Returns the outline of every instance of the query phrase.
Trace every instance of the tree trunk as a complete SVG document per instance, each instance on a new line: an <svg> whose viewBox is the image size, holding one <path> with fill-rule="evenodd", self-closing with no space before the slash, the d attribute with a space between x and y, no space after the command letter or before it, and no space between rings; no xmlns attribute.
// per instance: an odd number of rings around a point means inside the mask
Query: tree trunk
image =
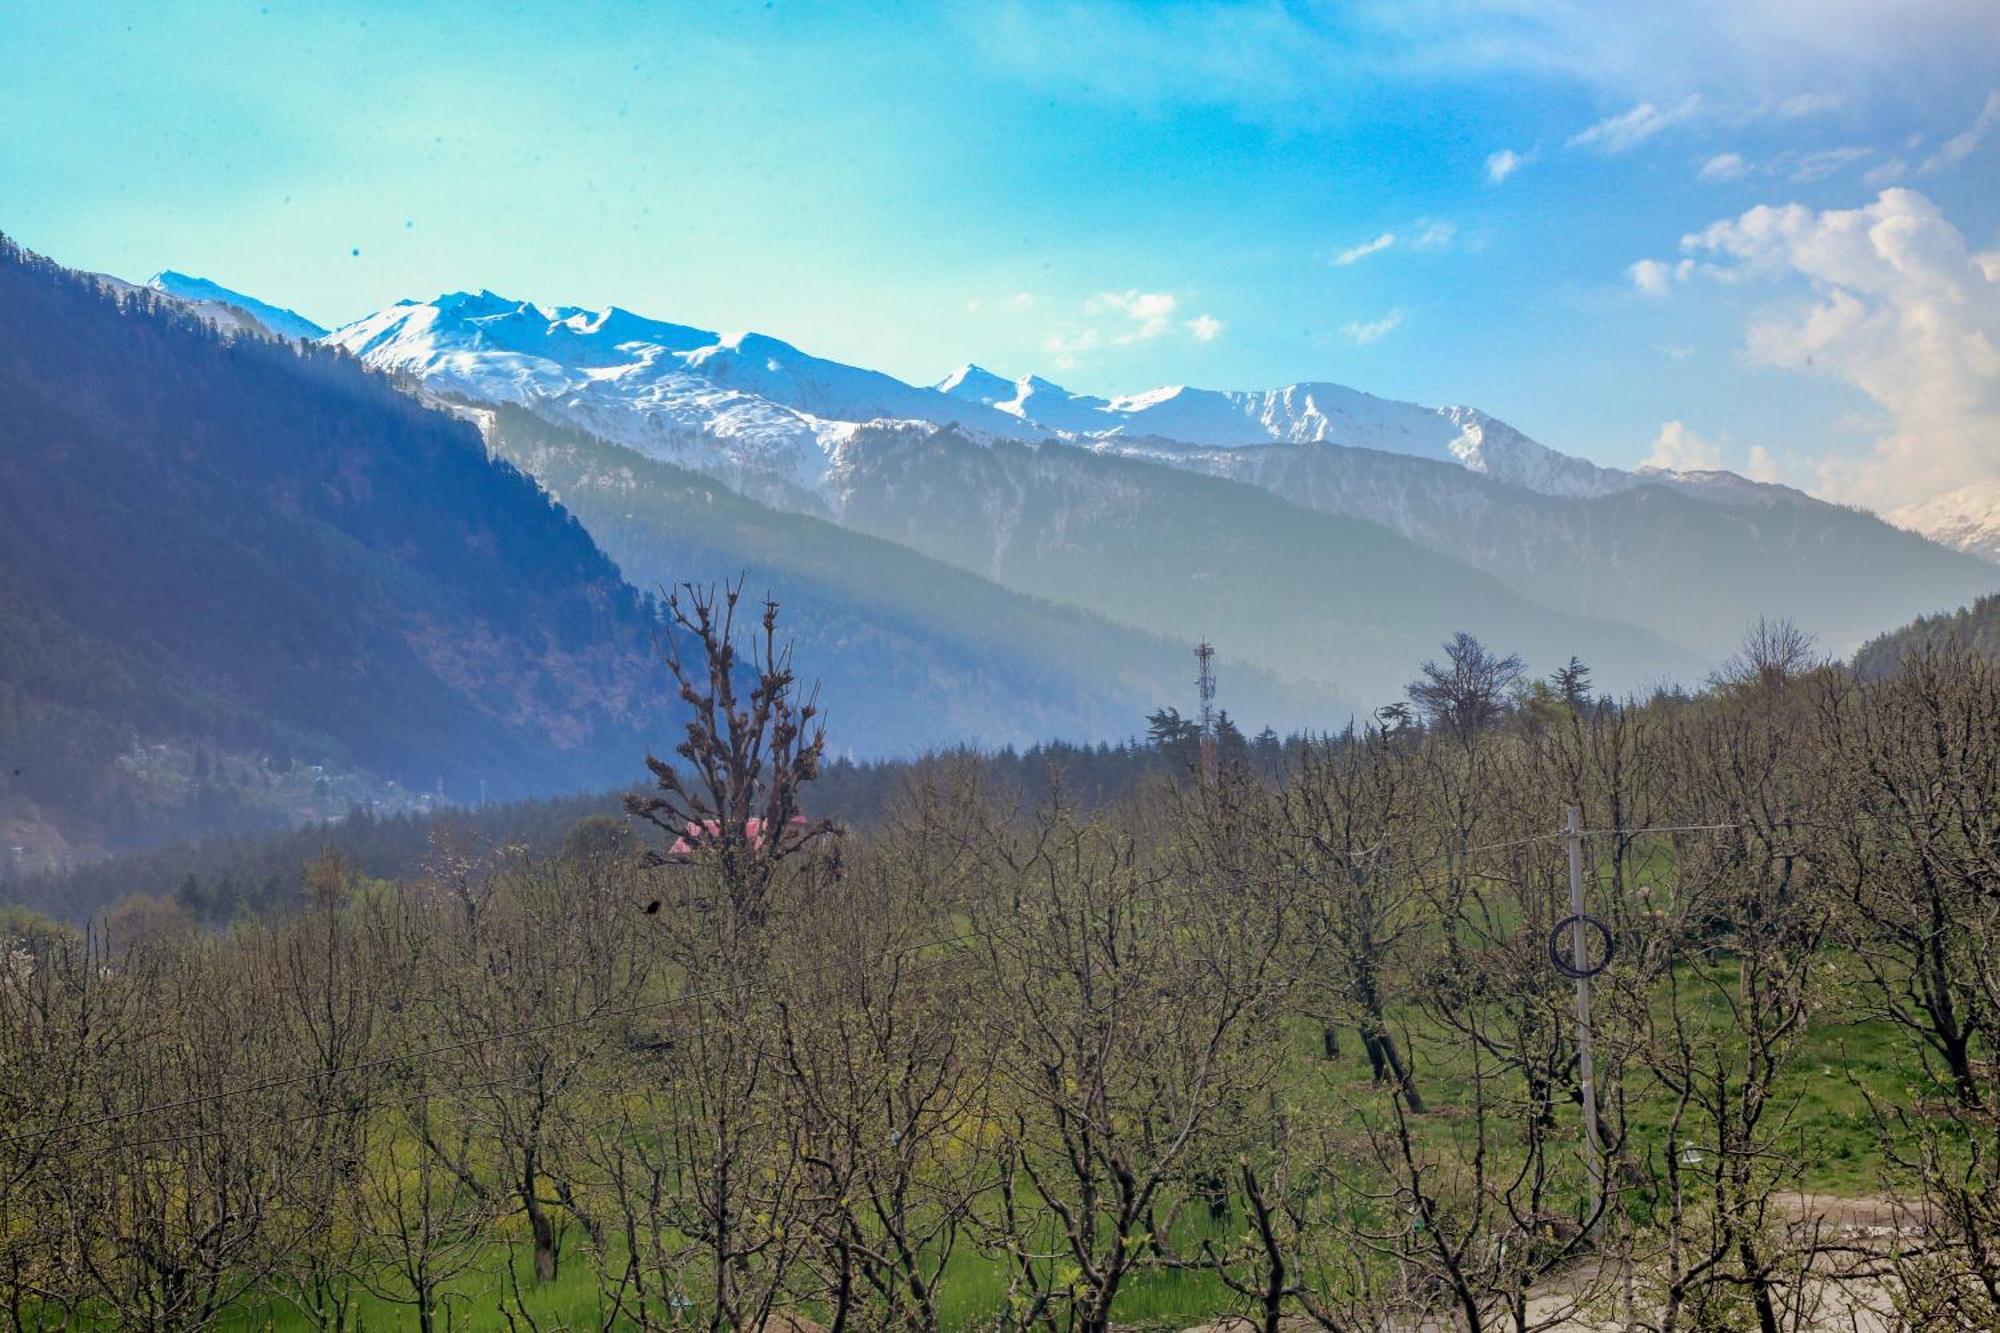
<svg viewBox="0 0 2000 1333"><path fill-rule="evenodd" d="M1364 1040L1369 1042L1377 1080L1382 1082L1385 1070L1400 1088L1411 1113L1424 1114L1427 1108L1397 1050L1394 1039L1383 1025L1371 1034L1364 1034Z"/></svg>
<svg viewBox="0 0 2000 1333"><path fill-rule="evenodd" d="M530 1186L524 1193L524 1202L533 1240L535 1277L538 1283L550 1283L557 1277L557 1256L554 1225Z"/></svg>

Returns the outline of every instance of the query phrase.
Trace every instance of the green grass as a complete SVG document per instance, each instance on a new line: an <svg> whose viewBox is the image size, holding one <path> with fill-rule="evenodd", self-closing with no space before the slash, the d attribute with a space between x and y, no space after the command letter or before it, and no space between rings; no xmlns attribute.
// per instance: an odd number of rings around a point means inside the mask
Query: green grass
<svg viewBox="0 0 2000 1333"><path fill-rule="evenodd" d="M1211 1273L1151 1270L1134 1273L1121 1290L1116 1312L1119 1322L1146 1328L1181 1328L1233 1309L1232 1297ZM523 1278L520 1293L527 1311L543 1329L598 1329L603 1308L586 1253L572 1244L566 1251L558 1279L540 1287ZM940 1305L948 1329L969 1329L981 1326L1004 1304L1008 1274L1002 1262L963 1248L950 1263ZM501 1308L518 1309L506 1272L507 1250L495 1244L488 1258L447 1286L454 1329L486 1329L506 1326ZM311 1323L282 1297L262 1296L239 1302L213 1325L222 1333L310 1333ZM355 1304L360 1328L380 1330L416 1326L414 1309L363 1294ZM516 1261L526 1266L526 1253L517 1249Z"/></svg>
<svg viewBox="0 0 2000 1333"><path fill-rule="evenodd" d="M1797 1178L1784 1186L1835 1196L1875 1195L1884 1189L1879 1128L1868 1101L1907 1106L1912 1088L1935 1092L1908 1035L1888 1023L1828 1020L1809 1026L1778 1085L1771 1121L1790 1111L1787 1158L1796 1164ZM1211 1272L1141 1268L1122 1287L1114 1316L1122 1323L1143 1328L1180 1328L1242 1309ZM1292 1094L1331 1111L1344 1105L1387 1110L1381 1091L1371 1086L1367 1062L1351 1032L1344 1034L1343 1056L1336 1063L1321 1059L1318 1027L1302 1020L1294 1025L1282 1075ZM1440 1112L1414 1121L1419 1142L1439 1147L1466 1124L1449 1109L1468 1100L1469 1086L1465 1050L1414 1010L1397 1016L1411 1027L1418 1049L1416 1077L1426 1099ZM600 1296L581 1235L573 1229L567 1237L559 1279L545 1285L520 1282L527 1310L542 1329L599 1327ZM1005 1301L1009 1272L1003 1261L962 1242L947 1271L941 1302L949 1329L971 1329L990 1319ZM501 1309L516 1300L506 1272L508 1248L496 1243L475 1266L449 1285L452 1328L505 1328ZM1641 1154L1666 1152L1668 1104L1663 1092L1642 1073L1628 1078L1631 1147ZM219 1330L280 1332L310 1329L307 1320L280 1298L266 1297L242 1302L215 1324ZM415 1327L415 1312L364 1294L357 1303L363 1329ZM1176 1240L1183 1253L1197 1246L1206 1217L1189 1217L1178 1226ZM1574 1105L1558 1106L1559 1134L1580 1138L1581 1118ZM1567 1205L1580 1208L1581 1170L1572 1166L1565 1182ZM1839 990L1851 985L1850 963L1836 957L1828 984ZM1711 969L1717 985L1733 986L1734 968L1725 961ZM528 1263L526 1248L510 1222L517 1263ZM1841 1003L1827 1012L1853 1012L1853 1005Z"/></svg>

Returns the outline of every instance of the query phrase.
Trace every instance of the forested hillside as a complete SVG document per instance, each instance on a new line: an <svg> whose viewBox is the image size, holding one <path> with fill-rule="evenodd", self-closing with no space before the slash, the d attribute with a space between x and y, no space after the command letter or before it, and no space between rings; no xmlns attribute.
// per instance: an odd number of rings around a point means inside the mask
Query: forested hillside
<svg viewBox="0 0 2000 1333"><path fill-rule="evenodd" d="M1527 599L1562 611L1644 627L1709 662L1727 655L1744 625L1762 615L1782 614L1840 654L1916 614L1955 606L2000 582L1989 564L1890 525L1871 513L1828 503L1780 486L1761 486L1723 474L1658 474L1606 495L1539 495L1449 463L1327 443L1202 450L1142 440L1122 447L1133 454L1260 487L1310 509L1377 521L1423 546L1490 574Z"/></svg>
<svg viewBox="0 0 2000 1333"><path fill-rule="evenodd" d="M108 294L98 284L0 241L0 645L0 811L18 828L85 848L127 845L192 827L243 827L289 819L283 780L303 764L325 774L353 769L462 800L610 783L634 767L661 699L650 642L651 612L575 522L514 469L490 459L471 426L420 405L334 352L220 332L162 300ZM192 757L169 775L153 771L159 752Z"/></svg>
<svg viewBox="0 0 2000 1333"><path fill-rule="evenodd" d="M1213 622L1194 615L1151 635L1083 610L1009 590L963 568L812 516L774 511L711 478L559 426L516 406L481 411L492 450L532 475L586 527L634 584L649 589L675 580L724 580L749 574L748 592L781 601L788 633L830 702L829 739L835 752L881 757L959 744L1027 746L1046 740L1086 740L1128 734L1150 709L1190 696L1195 642ZM1290 688L1233 658L1234 642L1219 642L1227 705L1251 726L1337 725L1356 712L1359 703L1331 688Z"/></svg>
<svg viewBox="0 0 2000 1333"><path fill-rule="evenodd" d="M1972 605L1952 613L1920 618L1907 626L1869 641L1856 655L1853 669L1864 678L1875 679L1893 674L1910 656L1927 650L1946 649L1968 650L1986 656L2000 657L2000 592L1977 599Z"/></svg>
<svg viewBox="0 0 2000 1333"><path fill-rule="evenodd" d="M1398 697L1411 665L1459 629L1518 649L1539 672L1552 669L1574 653L1592 662L1604 687L1619 693L1700 675L1707 663L1642 628L1554 611L1523 598L1501 582L1369 521L1307 509L1254 486L1067 447L973 441L953 429L869 427L845 444L839 481L843 523L972 571L1018 591L1083 608L1157 634L1194 626L1227 650L1282 677L1328 689L1371 707Z"/></svg>
<svg viewBox="0 0 2000 1333"><path fill-rule="evenodd" d="M622 791L600 791L422 813L377 814L358 808L339 819L282 831L203 837L125 852L63 871L0 881L0 901L76 923L125 911L141 900L169 901L192 920L208 925L291 915L301 907L302 868L330 852L358 876L397 881L416 879L454 857L490 855L506 847L534 860L605 846L631 848L634 836L622 811ZM1160 779L1188 775L1195 761L1188 723L1171 710L1159 711L1146 737L1089 745L1055 742L988 752L956 750L909 759L829 761L811 791L810 812L859 830L877 827L910 783L947 770L975 776L981 789L1008 803L1044 805L1058 792L1077 809L1091 810L1132 797ZM1260 773L1273 774L1305 745L1304 737L1241 736L1224 716L1222 753L1241 757Z"/></svg>

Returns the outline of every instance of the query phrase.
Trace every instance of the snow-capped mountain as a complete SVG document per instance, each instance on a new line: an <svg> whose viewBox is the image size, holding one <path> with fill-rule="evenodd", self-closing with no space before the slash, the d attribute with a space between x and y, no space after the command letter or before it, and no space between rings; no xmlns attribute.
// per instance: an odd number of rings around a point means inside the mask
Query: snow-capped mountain
<svg viewBox="0 0 2000 1333"><path fill-rule="evenodd" d="M327 332L325 328L291 310L275 306L205 279L169 270L163 270L154 274L145 285L152 290L200 305L224 307L246 313L268 333L295 341L305 341L324 337Z"/></svg>
<svg viewBox="0 0 2000 1333"><path fill-rule="evenodd" d="M655 456L729 475L762 472L808 492L824 494L852 425L879 420L922 421L1000 438L1067 441L1118 448L1131 439L1160 439L1212 449L1274 443L1338 443L1447 462L1547 495L1605 495L1639 484L1638 476L1560 453L1474 408L1423 408L1332 384L1308 383L1261 391L1221 391L1177 385L1110 399L1077 394L1032 374L1011 380L969 364L932 386L915 386L884 374L817 357L775 338L751 333L726 335L645 318L618 308L545 307L484 292L460 293L388 308L335 331L327 339L378 368L413 375L434 390L481 400L517 403Z"/></svg>
<svg viewBox="0 0 2000 1333"><path fill-rule="evenodd" d="M816 514L923 551L1025 592L1067 600L1113 618L1133 589L1091 600L1030 579L1019 542L1054 543L1056 528L1036 529L1037 488L1055 484L1064 524L1128 524L1160 501L1129 471L1070 466L1091 456L1194 472L1272 493L1292 505L1379 525L1552 609L1649 630L1707 661L1724 656L1747 621L1764 612L1795 613L1836 652L1923 611L1947 609L1986 587L1978 563L1792 489L1721 472L1623 471L1564 454L1471 407L1427 408L1317 381L1265 391L1219 391L1179 386L1113 398L1077 394L1038 376L1007 377L968 363L930 387L819 357L762 334L723 335L610 308L543 307L480 291L398 304L331 333L328 341L445 397L522 406L542 418L710 475L767 504ZM1076 564L1109 554L1076 551L1059 563L1076 589L1111 576ZM1371 587L1385 577L1373 556L1359 567L1327 571ZM1021 443L1001 469L963 455ZM1263 665L1297 675L1299 663L1273 657ZM884 449L896 459L894 486L884 483Z"/></svg>
<svg viewBox="0 0 2000 1333"><path fill-rule="evenodd" d="M326 338L371 366L412 376L434 391L481 401L513 403L657 458L710 472L757 492L772 481L810 493L821 490L854 423L878 419L953 420L981 430L1013 435L1022 423L986 407L960 403L886 375L811 356L780 340L752 333L727 335L654 320L617 308L542 307L484 292L447 294L429 302L403 302L336 330Z"/></svg>
<svg viewBox="0 0 2000 1333"><path fill-rule="evenodd" d="M2000 564L2000 477L1981 481L1946 493L1928 501L1899 508L1886 515L1892 523L1924 535L1942 544Z"/></svg>
<svg viewBox="0 0 2000 1333"><path fill-rule="evenodd" d="M94 273L87 275L101 287L125 299L142 293L149 299L165 299L224 331L304 341L325 337L327 330L297 314L234 291L207 280L165 270L155 274L143 286L108 274Z"/></svg>
<svg viewBox="0 0 2000 1333"><path fill-rule="evenodd" d="M1112 399L1073 394L1035 375L1011 381L969 364L936 385L946 396L995 408L1046 434L1060 433L1101 440L1149 436L1197 446L1226 448L1265 443L1334 443L1450 462L1549 495L1596 495L1613 493L1633 485L1632 475L1551 450L1482 412L1466 407L1431 408L1382 398L1336 384L1312 381L1264 391L1219 391L1177 385Z"/></svg>

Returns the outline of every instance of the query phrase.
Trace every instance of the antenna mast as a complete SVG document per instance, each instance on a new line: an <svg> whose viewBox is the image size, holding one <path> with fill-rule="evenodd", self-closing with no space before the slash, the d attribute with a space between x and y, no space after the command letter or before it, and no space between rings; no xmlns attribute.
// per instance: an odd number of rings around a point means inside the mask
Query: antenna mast
<svg viewBox="0 0 2000 1333"><path fill-rule="evenodd" d="M1199 700L1198 723L1202 779L1205 785L1213 785L1216 779L1217 761L1214 702L1215 694L1215 680L1213 666L1214 646L1204 639L1195 648L1198 665L1197 681Z"/></svg>

